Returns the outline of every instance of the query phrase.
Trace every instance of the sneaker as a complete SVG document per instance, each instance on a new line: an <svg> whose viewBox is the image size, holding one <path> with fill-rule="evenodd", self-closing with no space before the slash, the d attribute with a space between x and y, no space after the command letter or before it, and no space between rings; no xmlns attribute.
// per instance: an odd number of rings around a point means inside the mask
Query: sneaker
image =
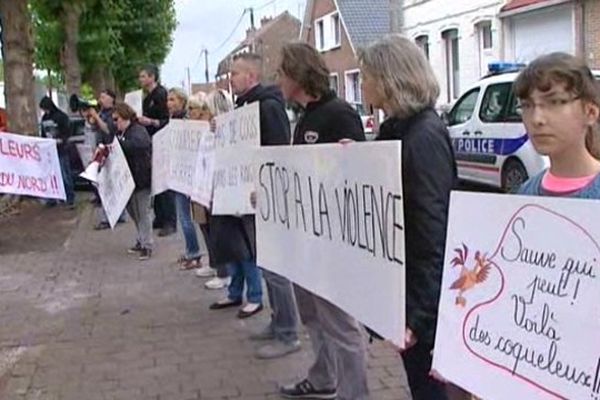
<svg viewBox="0 0 600 400"><path fill-rule="evenodd" d="M224 278L215 277L211 279L204 283L204 286L206 289L215 290L226 288L230 283L230 277Z"/></svg>
<svg viewBox="0 0 600 400"><path fill-rule="evenodd" d="M214 277L216 274L216 270L206 265L196 269L195 274L198 277Z"/></svg>
<svg viewBox="0 0 600 400"><path fill-rule="evenodd" d="M337 397L337 393L336 389L327 389L319 390L315 389L311 383L307 379L295 384L287 386L280 387L280 393L283 397L287 398L296 399L329 399L333 400Z"/></svg>
<svg viewBox="0 0 600 400"><path fill-rule="evenodd" d="M144 248L143 247L139 253L139 260L142 261L150 259L152 254L152 250L150 249Z"/></svg>
<svg viewBox="0 0 600 400"><path fill-rule="evenodd" d="M241 309L240 309L237 315L238 319L243 319L248 318L258 313L263 310L263 305L260 303L248 303Z"/></svg>
<svg viewBox="0 0 600 400"><path fill-rule="evenodd" d="M94 230L103 230L110 229L110 224L107 222L100 222L94 226Z"/></svg>
<svg viewBox="0 0 600 400"><path fill-rule="evenodd" d="M275 336L272 329L270 324L263 329L263 330L253 334L249 335L249 340L254 341L265 341L274 340Z"/></svg>
<svg viewBox="0 0 600 400"><path fill-rule="evenodd" d="M140 253L143 249L140 243L138 242L136 242L135 246L132 247L127 250L128 253L131 254L135 254Z"/></svg>
<svg viewBox="0 0 600 400"><path fill-rule="evenodd" d="M278 340L271 343L269 343L257 349L255 353L256 358L265 360L279 358L296 352L301 349L300 341L297 340L289 343L286 343Z"/></svg>

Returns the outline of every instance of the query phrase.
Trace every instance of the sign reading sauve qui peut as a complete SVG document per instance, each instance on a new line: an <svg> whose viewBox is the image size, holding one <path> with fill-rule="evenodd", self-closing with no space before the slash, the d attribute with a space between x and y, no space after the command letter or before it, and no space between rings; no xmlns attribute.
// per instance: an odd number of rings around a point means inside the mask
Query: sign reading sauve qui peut
<svg viewBox="0 0 600 400"><path fill-rule="evenodd" d="M485 400L600 399L600 202L591 200L452 192L448 234L433 366L445 378Z"/></svg>

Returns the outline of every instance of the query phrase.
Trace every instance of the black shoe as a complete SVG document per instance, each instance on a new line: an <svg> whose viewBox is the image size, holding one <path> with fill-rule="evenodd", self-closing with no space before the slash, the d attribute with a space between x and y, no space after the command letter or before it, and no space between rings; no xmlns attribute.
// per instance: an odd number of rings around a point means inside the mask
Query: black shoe
<svg viewBox="0 0 600 400"><path fill-rule="evenodd" d="M169 226L167 227L162 228L158 234L159 237L165 237L175 233L176 231L175 227Z"/></svg>
<svg viewBox="0 0 600 400"><path fill-rule="evenodd" d="M143 249L140 243L138 242L136 242L135 246L128 249L127 252L130 254L135 254L140 253Z"/></svg>
<svg viewBox="0 0 600 400"><path fill-rule="evenodd" d="M327 389L319 390L315 389L311 383L307 379L295 384L287 386L280 387L280 393L284 398L299 399L334 399L337 397L337 393L336 389Z"/></svg>
<svg viewBox="0 0 600 400"><path fill-rule="evenodd" d="M263 305L260 303L257 307L250 311L245 311L244 309L240 309L237 315L238 318L241 319L248 318L258 313L263 310Z"/></svg>
<svg viewBox="0 0 600 400"><path fill-rule="evenodd" d="M139 255L139 259L140 261L144 261L150 259L152 254L152 250L150 249L144 248L140 251Z"/></svg>
<svg viewBox="0 0 600 400"><path fill-rule="evenodd" d="M153 229L161 229L163 228L163 224L159 221L155 219L152 224Z"/></svg>
<svg viewBox="0 0 600 400"><path fill-rule="evenodd" d="M237 300L225 299L227 300L223 300L212 303L209 307L209 309L213 310L226 309L224 308L236 307L242 305L242 300Z"/></svg>
<svg viewBox="0 0 600 400"><path fill-rule="evenodd" d="M94 226L94 230L103 230L108 229L110 228L110 224L107 222L100 222Z"/></svg>

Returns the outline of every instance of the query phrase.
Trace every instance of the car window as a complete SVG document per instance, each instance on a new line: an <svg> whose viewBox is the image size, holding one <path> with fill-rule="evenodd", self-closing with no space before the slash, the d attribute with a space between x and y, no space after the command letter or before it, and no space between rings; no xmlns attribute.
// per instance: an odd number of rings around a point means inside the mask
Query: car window
<svg viewBox="0 0 600 400"><path fill-rule="evenodd" d="M479 87L468 92L459 99L456 104L451 111L449 117L449 124L450 126L463 123L467 121L472 117L477 101L480 90Z"/></svg>
<svg viewBox="0 0 600 400"><path fill-rule="evenodd" d="M512 83L502 83L488 86L484 95L479 114L480 120L487 123L502 122L504 118L504 110L506 109L510 95Z"/></svg>
<svg viewBox="0 0 600 400"><path fill-rule="evenodd" d="M518 100L514 93L511 96L510 100L510 104L506 113L506 119L505 117L506 122L522 122L522 118L521 113L518 107Z"/></svg>

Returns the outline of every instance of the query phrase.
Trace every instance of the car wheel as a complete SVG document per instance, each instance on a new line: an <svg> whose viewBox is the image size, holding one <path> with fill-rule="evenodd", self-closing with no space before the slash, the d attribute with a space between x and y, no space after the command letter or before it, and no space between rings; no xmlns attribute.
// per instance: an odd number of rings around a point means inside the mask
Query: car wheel
<svg viewBox="0 0 600 400"><path fill-rule="evenodd" d="M506 192L510 193L515 191L528 179L528 175L526 170L522 163L515 159L509 159L504 165L502 175L502 189Z"/></svg>

